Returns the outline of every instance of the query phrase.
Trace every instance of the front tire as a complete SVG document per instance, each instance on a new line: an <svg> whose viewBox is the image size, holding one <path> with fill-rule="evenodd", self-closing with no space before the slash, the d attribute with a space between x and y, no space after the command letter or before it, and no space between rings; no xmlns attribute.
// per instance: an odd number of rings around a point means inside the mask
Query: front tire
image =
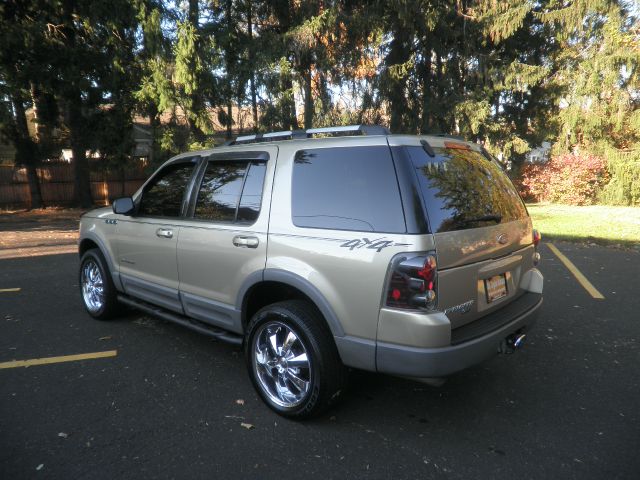
<svg viewBox="0 0 640 480"><path fill-rule="evenodd" d="M299 419L312 417L322 412L339 398L346 385L346 369L342 364L330 331L320 313L308 302L297 300L279 302L265 307L254 315L248 326L245 347L245 354L252 383L267 405L282 416Z"/></svg>
<svg viewBox="0 0 640 480"><path fill-rule="evenodd" d="M96 319L105 320L112 318L118 312L119 308L116 290L104 257L99 249L90 249L84 253L81 258L79 276L79 281L82 300L87 312Z"/></svg>

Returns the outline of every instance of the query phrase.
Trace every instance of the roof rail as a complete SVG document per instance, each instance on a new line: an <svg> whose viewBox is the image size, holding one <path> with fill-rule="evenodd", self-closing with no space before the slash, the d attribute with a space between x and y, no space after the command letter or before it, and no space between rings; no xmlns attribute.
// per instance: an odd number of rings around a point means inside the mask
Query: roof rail
<svg viewBox="0 0 640 480"><path fill-rule="evenodd" d="M453 135L441 133L429 134L431 133L427 133L424 135L428 135L437 137L450 138L462 141L468 141L467 139L462 136L458 135Z"/></svg>
<svg viewBox="0 0 640 480"><path fill-rule="evenodd" d="M304 130L293 130L272 132L240 136L233 140L225 142L223 146L257 143L284 140L311 138L315 135L331 135L335 136L348 135L389 135L390 131L385 127L378 125L352 125L350 126L340 126L316 128Z"/></svg>

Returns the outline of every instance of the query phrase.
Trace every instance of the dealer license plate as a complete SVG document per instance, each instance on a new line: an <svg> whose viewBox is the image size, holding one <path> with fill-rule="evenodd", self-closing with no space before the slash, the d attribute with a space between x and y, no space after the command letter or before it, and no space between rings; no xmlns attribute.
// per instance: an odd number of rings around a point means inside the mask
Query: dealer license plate
<svg viewBox="0 0 640 480"><path fill-rule="evenodd" d="M500 274L484 280L485 284L485 289L487 296L487 302L490 303L507 295L507 291L506 280L505 274Z"/></svg>

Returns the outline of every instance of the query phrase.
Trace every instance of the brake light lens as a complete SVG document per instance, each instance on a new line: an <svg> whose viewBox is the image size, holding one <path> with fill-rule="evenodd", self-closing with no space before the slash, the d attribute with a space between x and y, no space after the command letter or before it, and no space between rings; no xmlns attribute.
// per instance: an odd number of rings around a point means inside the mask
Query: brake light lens
<svg viewBox="0 0 640 480"><path fill-rule="evenodd" d="M533 231L533 245L537 247L542 237L539 231L535 229Z"/></svg>
<svg viewBox="0 0 640 480"><path fill-rule="evenodd" d="M392 270L386 290L386 306L394 308L407 309L420 309L435 310L437 302L437 261L434 253L430 252L425 255L418 255L411 257L404 256L392 262Z"/></svg>

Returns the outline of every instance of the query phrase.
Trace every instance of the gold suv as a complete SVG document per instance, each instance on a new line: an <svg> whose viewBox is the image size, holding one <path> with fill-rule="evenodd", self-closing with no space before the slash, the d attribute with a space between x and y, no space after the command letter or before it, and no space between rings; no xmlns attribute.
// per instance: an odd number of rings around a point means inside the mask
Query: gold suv
<svg viewBox="0 0 640 480"><path fill-rule="evenodd" d="M499 352L510 352L520 346L542 303L543 276L537 269L539 237L516 190L497 162L478 145L454 137L393 135L379 126L353 126L244 136L220 148L182 154L163 164L133 196L116 200L112 207L90 211L80 222L80 287L86 310L97 319L111 318L122 303L198 331L244 347L250 378L266 404L282 415L301 418L316 414L338 399L345 386L348 367L424 379L441 378L482 361Z"/></svg>

